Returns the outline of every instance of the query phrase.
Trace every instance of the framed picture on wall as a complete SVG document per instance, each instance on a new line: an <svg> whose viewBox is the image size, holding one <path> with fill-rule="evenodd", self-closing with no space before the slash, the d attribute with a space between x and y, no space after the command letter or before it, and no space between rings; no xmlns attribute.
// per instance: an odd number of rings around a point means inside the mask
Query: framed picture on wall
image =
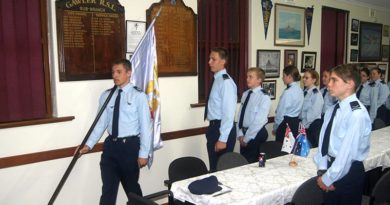
<svg viewBox="0 0 390 205"><path fill-rule="evenodd" d="M257 50L257 61L256 66L262 68L265 72L265 77L268 78L275 78L279 77L280 73L280 50Z"/></svg>
<svg viewBox="0 0 390 205"><path fill-rule="evenodd" d="M274 44L277 46L305 46L305 8L280 4L275 4L275 21Z"/></svg>
<svg viewBox="0 0 390 205"><path fill-rule="evenodd" d="M297 57L298 51L296 50L285 50L284 53L284 67L289 66L287 65L292 65L297 66Z"/></svg>
<svg viewBox="0 0 390 205"><path fill-rule="evenodd" d="M351 31L358 32L359 30L359 20L355 19L352 19L351 26Z"/></svg>
<svg viewBox="0 0 390 205"><path fill-rule="evenodd" d="M358 44L358 39L359 41L358 37L358 34L356 33L351 33L351 45L357 46Z"/></svg>
<svg viewBox="0 0 390 205"><path fill-rule="evenodd" d="M359 48L359 61L368 61L366 62L381 61L382 59L381 51L382 49L382 24L381 24L366 22L361 21L360 24Z"/></svg>
<svg viewBox="0 0 390 205"><path fill-rule="evenodd" d="M302 58L301 65L302 63L301 72L305 72L307 70L311 70L315 69L316 61L316 52L302 52Z"/></svg>
<svg viewBox="0 0 390 205"><path fill-rule="evenodd" d="M267 91L272 101L273 100L276 98L276 80L267 80L269 81L264 81L262 85L262 88L266 91Z"/></svg>
<svg viewBox="0 0 390 205"><path fill-rule="evenodd" d="M358 50L356 49L351 49L350 57L350 61L352 62L356 62L358 59Z"/></svg>
<svg viewBox="0 0 390 205"><path fill-rule="evenodd" d="M382 45L382 61L389 61L389 45Z"/></svg>

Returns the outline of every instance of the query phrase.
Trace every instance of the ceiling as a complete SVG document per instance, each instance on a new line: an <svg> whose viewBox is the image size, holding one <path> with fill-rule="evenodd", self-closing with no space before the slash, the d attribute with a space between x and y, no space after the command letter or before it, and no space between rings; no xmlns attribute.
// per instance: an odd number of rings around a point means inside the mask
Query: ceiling
<svg viewBox="0 0 390 205"><path fill-rule="evenodd" d="M341 1L348 2L354 4L363 6L371 8L378 10L386 11L390 12L390 0L338 0Z"/></svg>

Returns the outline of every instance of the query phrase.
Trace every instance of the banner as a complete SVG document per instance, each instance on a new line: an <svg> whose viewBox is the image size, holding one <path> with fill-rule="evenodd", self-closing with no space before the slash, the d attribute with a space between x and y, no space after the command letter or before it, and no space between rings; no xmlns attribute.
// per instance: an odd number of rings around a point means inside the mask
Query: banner
<svg viewBox="0 0 390 205"><path fill-rule="evenodd" d="M308 44L309 46L310 38L311 30L313 15L314 10L313 5L311 8L309 7L306 8L305 13L307 27L308 39Z"/></svg>
<svg viewBox="0 0 390 205"><path fill-rule="evenodd" d="M265 36L265 40L267 37L267 35L269 23L270 18L273 5L271 0L262 0L261 5L262 3L263 20Z"/></svg>

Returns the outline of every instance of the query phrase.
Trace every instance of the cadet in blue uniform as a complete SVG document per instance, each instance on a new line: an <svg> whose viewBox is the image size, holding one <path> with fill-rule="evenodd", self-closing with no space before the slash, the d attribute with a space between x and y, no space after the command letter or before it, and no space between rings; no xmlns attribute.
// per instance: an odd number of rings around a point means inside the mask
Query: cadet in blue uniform
<svg viewBox="0 0 390 205"><path fill-rule="evenodd" d="M208 154L210 167L210 171L215 171L217 162L219 157L226 152L232 152L234 148L236 135L236 131L234 123L235 113L237 101L237 89L236 85L232 79L227 73L225 66L228 58L226 49L222 48L215 48L210 51L209 62L210 69L214 74L212 86L205 109L205 116L209 122L209 126L206 133Z"/></svg>
<svg viewBox="0 0 390 205"><path fill-rule="evenodd" d="M321 115L324 103L323 98L317 87L319 83L319 74L314 70L307 70L304 74L303 80L305 88L304 93L304 99L302 111L300 117L302 123L307 130L307 137L313 148L318 146L318 139L320 130L322 123L321 119Z"/></svg>
<svg viewBox="0 0 390 205"><path fill-rule="evenodd" d="M385 106L386 101L389 95L389 89L387 85L381 80L381 70L377 67L371 69L371 78L372 82L370 84L372 87L371 99L370 114L373 123L375 118L378 118L386 122L387 114L388 116L387 110Z"/></svg>
<svg viewBox="0 0 390 205"><path fill-rule="evenodd" d="M80 150L80 154L84 154L91 150L101 137L106 129L110 135L104 141L103 151L100 162L102 182L103 182L102 193L100 200L100 205L115 205L120 181L126 193L132 192L142 196L142 192L138 181L140 168L146 165L148 161L148 155L151 148L152 138L150 129L151 123L150 112L146 95L130 83L131 69L131 63L127 60L123 59L114 62L112 68L112 76L115 84L118 88L107 105L84 147ZM110 90L106 90L101 96L99 102L101 107L107 98Z"/></svg>
<svg viewBox="0 0 390 205"><path fill-rule="evenodd" d="M302 108L303 102L304 97L302 89L300 87L300 75L298 70L295 66L291 65L284 68L283 73L283 82L287 87L280 98L277 108L275 112L275 122L273 128L273 134L276 135L276 141L283 142L287 122L295 138L298 134L299 118Z"/></svg>
<svg viewBox="0 0 390 205"><path fill-rule="evenodd" d="M324 70L321 77L322 78L322 82L324 86L324 87L320 89L320 91L323 97L324 103L324 105L322 111L322 117L328 108L334 105L337 101L336 97L331 96L328 91L327 84L329 83L330 75L330 71L328 70Z"/></svg>
<svg viewBox="0 0 390 205"><path fill-rule="evenodd" d="M358 99L359 99L366 108L368 112L370 112L371 98L371 86L368 84L370 83L369 80L370 73L368 69L369 68L362 68L360 71L361 83L358 88L356 92L356 95ZM373 118L372 121L373 123Z"/></svg>
<svg viewBox="0 0 390 205"><path fill-rule="evenodd" d="M387 111L390 115L390 94L387 99L385 104L387 109ZM387 126L390 125L390 116L388 115L387 114L386 122L385 122ZM390 91L390 82L388 82L387 85Z"/></svg>
<svg viewBox="0 0 390 205"><path fill-rule="evenodd" d="M237 137L240 143L240 152L250 163L258 161L259 151L260 144L266 141L268 137L267 131L265 127L268 121L268 116L270 109L271 105L271 101L268 92L261 87L261 85L265 77L265 73L263 69L259 68L249 68L247 72L247 77L246 81L249 89L243 93L241 100L241 106L238 114L239 120L237 126Z"/></svg>
<svg viewBox="0 0 390 205"><path fill-rule="evenodd" d="M355 94L355 89L360 83L360 79L359 72L354 65L348 64L344 65L340 65L332 69L330 81L328 85L330 94L338 98L339 102L326 111L320 134L319 149L314 158L317 168L319 169L317 181L318 186L324 191L324 205L335 204L342 205L346 204L353 205L361 205L365 172L362 161L366 159L369 151L371 130L371 122L367 111L362 103L357 98Z"/></svg>

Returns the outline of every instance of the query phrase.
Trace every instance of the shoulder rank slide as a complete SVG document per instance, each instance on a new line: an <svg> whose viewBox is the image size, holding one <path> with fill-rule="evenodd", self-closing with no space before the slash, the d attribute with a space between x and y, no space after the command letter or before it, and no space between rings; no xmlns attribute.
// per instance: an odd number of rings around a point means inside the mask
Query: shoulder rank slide
<svg viewBox="0 0 390 205"><path fill-rule="evenodd" d="M139 92L142 92L142 90L136 86L132 87Z"/></svg>
<svg viewBox="0 0 390 205"><path fill-rule="evenodd" d="M223 78L224 80L229 79L230 79L229 75L227 74L223 74Z"/></svg>
<svg viewBox="0 0 390 205"><path fill-rule="evenodd" d="M269 94L265 89L261 89L261 90L265 95L269 95Z"/></svg>
<svg viewBox="0 0 390 205"><path fill-rule="evenodd" d="M352 111L356 110L361 109L360 105L357 101L354 101L350 102L350 104Z"/></svg>
<svg viewBox="0 0 390 205"><path fill-rule="evenodd" d="M314 88L313 91L314 95L315 94L319 92L317 88Z"/></svg>

